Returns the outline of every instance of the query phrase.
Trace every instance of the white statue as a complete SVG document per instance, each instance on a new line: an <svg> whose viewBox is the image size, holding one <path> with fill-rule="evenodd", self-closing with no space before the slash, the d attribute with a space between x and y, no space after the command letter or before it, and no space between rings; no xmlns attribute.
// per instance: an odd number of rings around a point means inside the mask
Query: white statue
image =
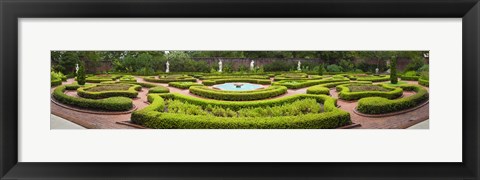
<svg viewBox="0 0 480 180"><path fill-rule="evenodd" d="M252 60L250 64L250 70L253 71L254 69L254 61Z"/></svg>
<svg viewBox="0 0 480 180"><path fill-rule="evenodd" d="M219 70L217 71L221 73L222 71L222 61L220 60L218 64L219 66Z"/></svg>
<svg viewBox="0 0 480 180"><path fill-rule="evenodd" d="M76 66L75 70L76 68L76 73L78 73L79 67L78 63L77 62Z"/></svg>
<svg viewBox="0 0 480 180"><path fill-rule="evenodd" d="M375 71L377 75L379 71L378 66L375 70Z"/></svg>
<svg viewBox="0 0 480 180"><path fill-rule="evenodd" d="M298 61L297 68L298 71L301 71L301 63L302 62Z"/></svg>
<svg viewBox="0 0 480 180"><path fill-rule="evenodd" d="M168 61L166 63L166 71L164 72L169 73L169 65L170 65Z"/></svg>

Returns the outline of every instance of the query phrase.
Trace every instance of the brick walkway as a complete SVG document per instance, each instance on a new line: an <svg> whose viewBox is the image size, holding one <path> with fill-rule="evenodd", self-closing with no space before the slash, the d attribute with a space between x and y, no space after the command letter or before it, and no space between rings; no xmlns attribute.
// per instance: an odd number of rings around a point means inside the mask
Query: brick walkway
<svg viewBox="0 0 480 180"><path fill-rule="evenodd" d="M343 110L350 112L353 123L361 124L361 126L356 128L372 129L383 128L381 129L390 128L405 128L420 122L424 120L428 119L429 110L429 106L428 104L416 110L403 114L387 117L376 118L359 116L352 111L356 106L357 102L349 102L338 100L338 105L340 105ZM135 128L127 125L117 124L117 122L126 121L130 121L130 114L112 115L95 114L85 113L63 108L51 102L51 113L55 115L73 122L89 129L135 129ZM133 99L133 103L139 109L143 109L146 105L148 89L143 87L141 92L139 92L138 98ZM188 89L185 90L173 87L168 87L168 84L162 83L158 83L146 82L149 83L163 86L169 88L171 93L173 92L205 99L207 99L190 93ZM307 88L293 90L289 89L286 94L272 98L273 99L299 94L305 94ZM337 98L337 94L334 87L330 92L333 97ZM73 78L67 81L62 84L70 84L74 82ZM76 92L72 91L66 93L69 95L76 96ZM145 82L142 78L137 77L137 82ZM404 92L404 96L408 96L412 94L411 92ZM408 81L409 84L418 84L414 81ZM196 83L202 83L199 79ZM51 88L52 93L55 88Z"/></svg>

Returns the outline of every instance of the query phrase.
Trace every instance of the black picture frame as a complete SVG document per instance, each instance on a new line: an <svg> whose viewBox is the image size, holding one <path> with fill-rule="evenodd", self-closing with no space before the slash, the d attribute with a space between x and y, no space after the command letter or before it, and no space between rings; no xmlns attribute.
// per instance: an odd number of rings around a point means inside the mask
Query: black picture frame
<svg viewBox="0 0 480 180"><path fill-rule="evenodd" d="M243 0L144 0L140 1L130 0L109 1L79 0L0 0L1 55L0 68L0 179L174 179L230 179L362 179L479 179L479 129L478 116L479 72L479 44L480 6L477 0L313 0ZM447 17L462 18L463 67L463 105L463 163L457 163L28 163L18 162L18 53L18 18L65 18L90 18L185 17L211 17L234 18L244 17L251 18L259 17L276 18L280 17L333 18L353 17L372 18L443 18Z"/></svg>

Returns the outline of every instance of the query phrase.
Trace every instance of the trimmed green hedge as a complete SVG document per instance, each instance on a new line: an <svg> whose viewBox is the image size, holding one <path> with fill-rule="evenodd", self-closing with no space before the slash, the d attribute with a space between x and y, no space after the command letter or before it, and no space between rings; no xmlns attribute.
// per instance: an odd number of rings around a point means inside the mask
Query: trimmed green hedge
<svg viewBox="0 0 480 180"><path fill-rule="evenodd" d="M361 81L366 81L377 82L388 81L390 80L390 76L378 75L380 76L371 76L361 77L357 77L356 80Z"/></svg>
<svg viewBox="0 0 480 180"><path fill-rule="evenodd" d="M403 80L416 81L418 81L418 80L420 76L402 76L400 77L402 81Z"/></svg>
<svg viewBox="0 0 480 180"><path fill-rule="evenodd" d="M121 77L123 76L121 75L109 75L105 76L91 76L86 78L86 82L93 83L99 83L107 81L113 81L120 78Z"/></svg>
<svg viewBox="0 0 480 180"><path fill-rule="evenodd" d="M202 80L206 80L223 79L240 78L251 79L267 79L271 78L269 76L259 75L240 75L236 76L199 76L198 78Z"/></svg>
<svg viewBox="0 0 480 180"><path fill-rule="evenodd" d="M155 86L157 87L153 87L149 89L148 93L168 93L169 91L170 90L166 87L162 86Z"/></svg>
<svg viewBox="0 0 480 180"><path fill-rule="evenodd" d="M283 86L271 86L263 89L248 91L227 91L214 89L204 86L192 86L189 90L191 94L195 94L199 96L207 98L220 100L239 101L243 101L256 100L265 99L278 96L287 93L287 88Z"/></svg>
<svg viewBox="0 0 480 180"><path fill-rule="evenodd" d="M329 95L330 89L328 88L336 87L337 85L348 84L372 84L372 82L368 81L351 81L353 82L347 81L344 81L340 82L336 82L323 84L319 85L312 86L308 88L307 87L306 93L309 94L322 94Z"/></svg>
<svg viewBox="0 0 480 180"><path fill-rule="evenodd" d="M61 85L62 83L62 79L51 79L51 87Z"/></svg>
<svg viewBox="0 0 480 180"><path fill-rule="evenodd" d="M78 96L85 98L94 99L99 99L111 97L117 97L121 96L122 97L135 98L139 95L137 91L141 90L141 86L139 85L133 85L127 90L110 90L110 91L92 92L87 90L94 87L103 86L108 86L110 85L103 84L99 84L97 85L93 85L85 87L78 88L77 91Z"/></svg>
<svg viewBox="0 0 480 180"><path fill-rule="evenodd" d="M200 84L192 82L170 82L168 85L172 87L174 87L182 89L187 89L191 87L192 86L203 86L203 84Z"/></svg>
<svg viewBox="0 0 480 180"><path fill-rule="evenodd" d="M67 95L63 92L66 90L66 86L63 85L56 88L53 93L53 97L59 102L65 104L74 106L82 108L94 109L95 110L118 111L123 111L130 110L133 106L131 98L121 97L114 97L96 100L92 99L88 99L75 97ZM74 88L71 85L70 88Z"/></svg>
<svg viewBox="0 0 480 180"><path fill-rule="evenodd" d="M389 90L391 90L387 92L379 91L366 91L354 92L350 92L350 89L347 87L350 85L340 85L336 87L337 89L338 95L340 99L347 100L355 100L367 97L383 97L389 99L394 99L399 97L403 95L403 91L402 88L389 86L388 85L380 84L382 85L377 85Z"/></svg>
<svg viewBox="0 0 480 180"><path fill-rule="evenodd" d="M147 77L144 77L143 79L148 82L162 83L177 82L194 82L198 81L196 79L191 77L185 78L173 78L175 77L168 78L170 77L162 78L158 78L151 76Z"/></svg>
<svg viewBox="0 0 480 180"><path fill-rule="evenodd" d="M420 86L414 85L400 85L401 88L406 91L415 91L416 94L403 98L391 100L385 98L377 97L372 97L360 99L358 102L357 111L367 114L382 114L394 112L408 109L419 105L423 103L429 99L429 95L428 91L424 88Z"/></svg>
<svg viewBox="0 0 480 180"><path fill-rule="evenodd" d="M137 82L136 78L134 76L128 75L126 75L122 77L118 80L121 82L126 82L130 83L133 82Z"/></svg>
<svg viewBox="0 0 480 180"><path fill-rule="evenodd" d="M207 80L203 80L202 83L203 84L207 86L212 86L212 85L225 83L232 82L240 82L251 83L267 85L272 83L271 82L270 80L262 79L251 79L237 78L233 78L231 79L221 79Z"/></svg>
<svg viewBox="0 0 480 180"><path fill-rule="evenodd" d="M418 82L419 84L424 86L429 87L429 80L421 79L419 79Z"/></svg>
<svg viewBox="0 0 480 180"><path fill-rule="evenodd" d="M273 100L242 102L235 102L211 100L206 100L178 94L151 94L148 98L152 104L141 110L133 112L131 118L132 122L151 128L160 129L320 129L335 128L346 125L351 124L350 113L337 109L335 105L336 100L328 96L322 95L297 95ZM325 112L321 113L314 113L296 116L262 117L220 117L208 115L190 115L171 113L160 112L164 107L164 102L162 97L174 98L196 104L201 106L212 105L216 105L226 107L233 107L230 109L235 109L265 106L272 106L290 102L304 98L311 98L316 99L318 103L323 103Z"/></svg>
<svg viewBox="0 0 480 180"><path fill-rule="evenodd" d="M333 78L318 80L314 80L298 81L294 81L292 84L292 81L287 80L285 81L281 81L275 82L271 85L278 85L285 86L290 89L295 89L307 87L315 85L323 84L327 83L338 82L350 81L349 80L348 78L341 77L343 78Z"/></svg>

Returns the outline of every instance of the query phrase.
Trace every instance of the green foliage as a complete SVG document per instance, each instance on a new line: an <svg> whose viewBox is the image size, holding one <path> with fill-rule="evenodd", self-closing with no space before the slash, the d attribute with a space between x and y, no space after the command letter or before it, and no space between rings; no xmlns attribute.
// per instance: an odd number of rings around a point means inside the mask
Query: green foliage
<svg viewBox="0 0 480 180"><path fill-rule="evenodd" d="M335 82L322 84L309 87L306 91L307 94L322 94L329 95L330 89L328 88L336 87L337 85L348 84L372 84L372 82L368 81L343 81L339 82Z"/></svg>
<svg viewBox="0 0 480 180"><path fill-rule="evenodd" d="M192 86L203 86L203 84L200 84L192 82L170 82L168 85L172 87L174 87L182 89L187 89L191 87Z"/></svg>
<svg viewBox="0 0 480 180"><path fill-rule="evenodd" d="M198 81L194 78L190 76L186 76L182 75L180 76L160 76L157 78L153 76L145 77L144 78L145 81L149 82L162 83L179 82L194 82Z"/></svg>
<svg viewBox="0 0 480 180"><path fill-rule="evenodd" d="M124 97L133 98L137 97L138 93L137 91L141 90L141 86L137 85L119 84L100 84L96 85L92 85L78 88L77 91L78 96L85 98L92 99L100 99L112 97ZM101 89L99 90L91 90L95 88ZM124 90L125 85L128 89Z"/></svg>
<svg viewBox="0 0 480 180"><path fill-rule="evenodd" d="M323 76L325 71L325 68L323 62L321 65L316 67L317 69L318 75Z"/></svg>
<svg viewBox="0 0 480 180"><path fill-rule="evenodd" d="M384 98L378 97L372 97L360 99L358 102L357 111L367 114L381 114L394 112L408 109L419 105L423 103L428 100L429 96L428 91L420 86L414 85L401 85L399 87L406 91L415 91L416 94L403 98L392 100Z"/></svg>
<svg viewBox="0 0 480 180"><path fill-rule="evenodd" d="M352 62L351 60L345 60L343 59L338 62L340 63L338 63L342 70L346 72L350 72L355 70L355 66Z"/></svg>
<svg viewBox="0 0 480 180"><path fill-rule="evenodd" d="M287 88L283 86L271 86L267 88L257 90L247 91L228 91L212 89L208 87L202 86L193 86L188 90L193 94L207 98L220 100L239 101L243 101L256 100L265 99L278 96L287 93Z"/></svg>
<svg viewBox="0 0 480 180"><path fill-rule="evenodd" d="M128 98L124 97L114 97L96 100L92 99L88 99L75 97L64 94L65 89L66 91L66 86L59 86L53 91L53 96L57 101L61 103L78 107L96 110L115 111L125 111L130 109L133 107L132 100Z"/></svg>
<svg viewBox="0 0 480 180"><path fill-rule="evenodd" d="M417 76L417 72L415 71L406 71L404 74L404 76Z"/></svg>
<svg viewBox="0 0 480 180"><path fill-rule="evenodd" d="M271 63L263 65L265 71L269 72L282 71L289 71L295 69L296 69L297 65L295 62L291 61L286 61L276 60Z"/></svg>
<svg viewBox="0 0 480 180"><path fill-rule="evenodd" d="M350 90L350 86L356 86L354 85L340 85L336 87L339 93L338 95L340 99L347 100L355 100L367 97L383 97L389 99L394 99L399 97L402 96L403 92L402 88L394 87L381 84L383 85L369 85L372 86L379 86L384 89L388 90L390 91L369 91L371 90L353 92ZM361 85L364 86L366 85Z"/></svg>
<svg viewBox="0 0 480 180"><path fill-rule="evenodd" d="M418 82L419 84L424 86L429 87L429 80L427 79L419 79Z"/></svg>
<svg viewBox="0 0 480 180"><path fill-rule="evenodd" d="M133 76L129 75L125 75L123 76L118 80L121 82L125 82L129 83L133 82L137 82L136 78Z"/></svg>
<svg viewBox="0 0 480 180"><path fill-rule="evenodd" d="M409 63L409 65L408 63L405 70L408 71L416 71L420 69L425 63L423 57L417 56L415 57L413 57Z"/></svg>
<svg viewBox="0 0 480 180"><path fill-rule="evenodd" d="M343 72L343 68L342 67L335 64L330 64L332 65L328 65L326 69L327 69L328 72Z"/></svg>
<svg viewBox="0 0 480 180"><path fill-rule="evenodd" d="M304 129L335 128L346 125L351 123L349 113L342 111L335 107L335 99L322 95L297 95L286 98L272 100L258 101L238 102L207 100L176 94L163 94L161 95L149 95L149 100L153 101L151 105L139 111L133 112L131 118L132 122L151 128L162 129L168 129L172 128L179 129L207 129L211 128L216 129ZM303 99L313 99L318 103L324 103L324 113L313 113L314 109L308 103L295 110L311 111L311 113L293 116L259 117L235 117L235 111L242 111L241 108L270 107L277 106ZM178 100L188 104L180 109L178 105L174 105L183 113L175 113L156 111L152 109L161 109L158 101L163 103L163 97L169 99ZM196 114L201 114L199 107L192 107L189 105L196 105L207 111L211 111L213 115L194 115L182 112L188 112Z"/></svg>
<svg viewBox="0 0 480 180"><path fill-rule="evenodd" d="M357 77L356 80L361 81L365 81L378 82L387 81L392 78L389 77L391 76L385 76L379 75L381 76L369 76Z"/></svg>
<svg viewBox="0 0 480 180"><path fill-rule="evenodd" d="M85 66L84 62L80 62L79 65L79 69L77 73L77 78L76 78L79 85L84 85L86 81L85 71L85 67L83 66Z"/></svg>
<svg viewBox="0 0 480 180"><path fill-rule="evenodd" d="M332 78L317 80L307 80L295 81L287 80L275 82L271 85L278 85L285 86L290 89L297 89L311 86L321 84L336 82L340 82L347 81L348 83L349 79L348 78L340 77L338 78Z"/></svg>
<svg viewBox="0 0 480 180"><path fill-rule="evenodd" d="M169 91L170 90L166 87L162 86L155 86L157 87L150 88L148 92L149 93L168 93Z"/></svg>
<svg viewBox="0 0 480 180"><path fill-rule="evenodd" d="M259 84L268 85L266 84L271 84L271 81L266 79L258 79L240 78L231 78L227 79L220 79L204 80L202 81L203 85L210 86L217 84L220 84L230 82L242 82Z"/></svg>
<svg viewBox="0 0 480 180"><path fill-rule="evenodd" d="M392 55L391 61L390 76L390 80L392 84L397 84L398 80L397 73L397 57L393 56Z"/></svg>

